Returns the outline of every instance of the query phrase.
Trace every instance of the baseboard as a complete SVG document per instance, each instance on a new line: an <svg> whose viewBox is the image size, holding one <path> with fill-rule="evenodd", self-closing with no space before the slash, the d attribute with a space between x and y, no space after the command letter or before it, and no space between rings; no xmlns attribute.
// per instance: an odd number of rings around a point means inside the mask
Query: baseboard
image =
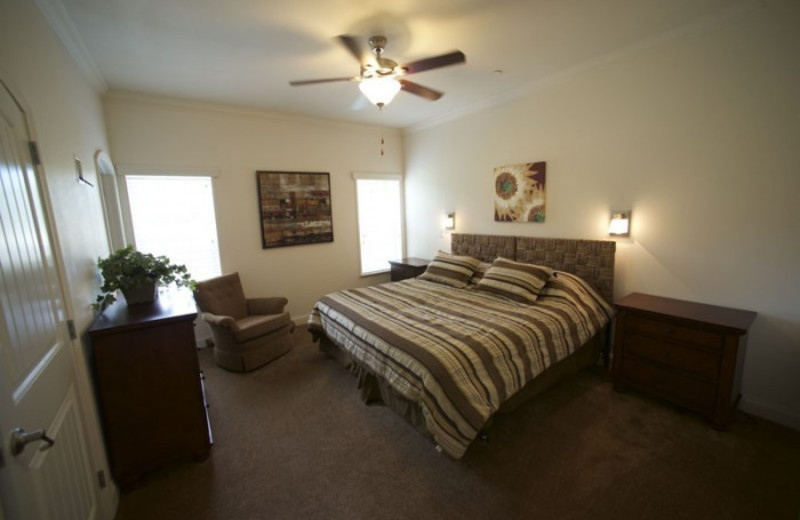
<svg viewBox="0 0 800 520"><path fill-rule="evenodd" d="M294 316L292 319L296 326L296 327L301 328L305 328L307 325L309 314L304 314L306 315Z"/></svg>
<svg viewBox="0 0 800 520"><path fill-rule="evenodd" d="M793 429L800 431L800 413L792 410L743 395L740 401L740 409L745 412L774 422Z"/></svg>

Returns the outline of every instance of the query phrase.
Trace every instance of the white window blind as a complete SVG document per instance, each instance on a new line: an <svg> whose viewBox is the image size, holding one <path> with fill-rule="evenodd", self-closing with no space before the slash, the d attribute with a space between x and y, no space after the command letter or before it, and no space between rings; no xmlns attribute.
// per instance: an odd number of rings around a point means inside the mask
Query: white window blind
<svg viewBox="0 0 800 520"><path fill-rule="evenodd" d="M167 256L172 263L185 265L195 280L204 280L221 274L211 177L202 176L125 175L132 225L136 247L141 252Z"/></svg>
<svg viewBox="0 0 800 520"><path fill-rule="evenodd" d="M403 220L402 177L398 175L381 175L353 174L356 185L361 274L365 275L388 271L390 266L388 260L401 258L403 254Z"/></svg>

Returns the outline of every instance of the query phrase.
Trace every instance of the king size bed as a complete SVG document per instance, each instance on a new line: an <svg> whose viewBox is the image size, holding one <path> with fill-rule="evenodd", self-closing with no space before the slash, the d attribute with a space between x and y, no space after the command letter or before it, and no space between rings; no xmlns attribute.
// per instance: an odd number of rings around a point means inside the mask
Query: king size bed
<svg viewBox="0 0 800 520"><path fill-rule="evenodd" d="M452 234L451 253L439 253L423 274L414 279L331 293L318 300L309 318L309 329L321 348L348 367L357 376L363 399L369 403L383 403L433 439L438 447L453 458L461 458L470 444L487 430L496 413L506 413L575 371L597 362L602 351L607 356L607 328L613 314L612 305L615 242L581 240L463 234Z"/></svg>

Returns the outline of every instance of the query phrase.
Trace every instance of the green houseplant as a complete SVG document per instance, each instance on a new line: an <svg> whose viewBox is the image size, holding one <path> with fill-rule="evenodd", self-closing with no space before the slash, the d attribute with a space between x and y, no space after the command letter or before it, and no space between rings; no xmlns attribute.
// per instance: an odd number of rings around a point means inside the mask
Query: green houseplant
<svg viewBox="0 0 800 520"><path fill-rule="evenodd" d="M104 282L101 288L101 292L93 306L96 311L100 312L116 300L115 292L120 289L129 305L141 303L152 303L157 297L157 287L174 283L179 287L187 287L194 291L195 283L185 265L172 264L167 256L156 256L134 250L132 244L113 252L108 258L98 258L98 263Z"/></svg>

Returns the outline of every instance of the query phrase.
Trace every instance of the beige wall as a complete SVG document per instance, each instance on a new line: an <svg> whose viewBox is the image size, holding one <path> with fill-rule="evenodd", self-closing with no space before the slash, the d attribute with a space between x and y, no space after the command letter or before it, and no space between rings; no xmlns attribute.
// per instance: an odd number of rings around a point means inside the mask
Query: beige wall
<svg viewBox="0 0 800 520"><path fill-rule="evenodd" d="M225 273L239 271L247 294L255 296L283 295L289 298L289 309L297 322L302 322L320 296L333 290L388 281L387 275L360 278L353 172L401 173L403 168L401 156L402 139L399 131L380 128L233 108L120 94L108 95L104 103L112 159L121 171L133 166L179 171L213 170L218 174L214 184L216 210L222 269ZM277 170L330 173L334 231L334 243L262 249L256 182L256 170ZM380 136L385 136L385 156L380 155Z"/></svg>
<svg viewBox="0 0 800 520"><path fill-rule="evenodd" d="M86 329L93 318L90 303L94 301L99 286L95 259L108 253L108 249L93 162L96 150L107 149L100 97L91 87L32 1L3 0L3 10L0 19L0 72L22 96L28 106L40 152L57 228L56 233L63 257L70 300L68 304L80 331ZM72 155L81 160L85 177L95 184L94 188L78 182Z"/></svg>
<svg viewBox="0 0 800 520"><path fill-rule="evenodd" d="M439 224L445 212L456 211L458 232L492 233L581 238L607 238L604 231L611 208L633 209L633 238L619 241L616 296L638 291L754 310L760 313L751 331L743 387L744 408L800 429L800 236L797 231L800 220L800 59L800 3L772 1L666 37L641 48L536 86L516 99L452 121L409 132L406 136L407 245L409 255L429 257L450 245ZM493 222L493 166L541 160L547 161L547 222L543 224L506 224Z"/></svg>

